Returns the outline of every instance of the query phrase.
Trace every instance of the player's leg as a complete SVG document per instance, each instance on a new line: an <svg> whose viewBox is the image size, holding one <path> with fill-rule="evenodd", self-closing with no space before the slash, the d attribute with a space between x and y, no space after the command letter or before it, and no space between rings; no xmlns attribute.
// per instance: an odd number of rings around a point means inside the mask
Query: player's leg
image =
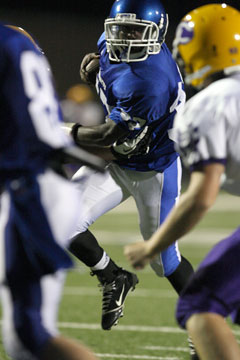
<svg viewBox="0 0 240 360"><path fill-rule="evenodd" d="M118 268L110 261L109 257L99 245L95 237L88 229L98 218L122 202L127 195L123 193L121 189L114 181L108 171L104 174L100 174L83 166L74 176L73 179L77 185L79 193L79 201L81 201L82 209L76 229L70 241L69 250L80 260L89 267L94 267L96 264L96 270L103 270L107 265L111 266L115 271Z"/></svg>
<svg viewBox="0 0 240 360"><path fill-rule="evenodd" d="M134 196L138 209L140 220L140 229L144 240L149 239L159 226L165 219L175 204L180 194L181 182L181 164L179 159L178 159L172 164L162 173L150 172L148 178L146 174L139 175L139 181L137 189L133 196ZM176 242L166 250L157 256L155 260L151 264L152 268L158 276L166 276L176 291L179 294L194 271L191 265L180 253ZM130 172L128 176L133 176Z"/></svg>
<svg viewBox="0 0 240 360"><path fill-rule="evenodd" d="M90 349L86 346L70 339L61 336L57 336L51 338L48 342L39 356L39 360L51 360L55 359L60 360L97 360L97 358Z"/></svg>
<svg viewBox="0 0 240 360"><path fill-rule="evenodd" d="M43 273L48 267L44 258L41 260L34 257L37 255L33 237L29 236L31 233L31 221L29 218L29 232L25 226L24 215L22 220L19 212L20 208L27 215L29 215L28 211L31 210L33 218L42 218L43 214L38 211L36 214L35 208L31 206L31 199L38 209L38 201L39 191L34 191L27 194L23 186L11 203L8 193L2 195L0 220L2 233L1 240L1 253L2 257L1 262L4 266L5 272L1 271L1 280L4 279L4 284L1 290L1 295L3 307L3 341L6 350L11 357L16 360L29 360L57 358L60 351L64 350L61 359L67 360L84 360L84 354L83 347L76 344L70 348L72 342L67 340L58 342L63 339L55 335L55 327L51 330L47 330L43 324L46 319L42 318L42 309L44 305L40 280L41 269L39 265L43 265ZM47 357L49 350L52 357ZM96 359L93 355L88 359ZM41 259L42 252L40 250L39 254ZM47 345L54 343L54 347ZM44 234L48 236L48 231ZM37 197L33 196L38 193ZM33 248L30 247L32 242ZM41 356L43 351L44 357Z"/></svg>
<svg viewBox="0 0 240 360"><path fill-rule="evenodd" d="M31 262L26 254L25 247L15 221L16 216L16 212L15 208L9 200L8 196L4 194L4 198L1 205L3 212L9 212L8 221L4 229L4 241L5 278L1 291L1 297L3 308L3 341L5 349L12 359L20 360L35 359L39 351L46 343L51 336L49 332L42 326L41 315L41 300L40 279L36 272L36 268L32 266Z"/></svg>
<svg viewBox="0 0 240 360"><path fill-rule="evenodd" d="M237 229L233 234L216 245L208 254L181 294L178 302L176 315L179 323L182 327L187 327L201 358L214 360L219 358L224 359L236 359L240 358L240 351L236 342L227 324L224 319L234 312L238 312L240 301L239 291L235 291L240 287L239 273L240 269L238 254L240 250L240 229ZM237 315L233 320L238 323L239 319ZM226 336L225 340L222 338Z"/></svg>
<svg viewBox="0 0 240 360"><path fill-rule="evenodd" d="M186 327L193 341L199 355L200 359L205 360L236 360L240 359L240 349L238 344L230 328L224 318L218 314L212 313L201 313L199 314L195 314L190 317L186 323Z"/></svg>
<svg viewBox="0 0 240 360"><path fill-rule="evenodd" d="M44 319L41 320L41 292L40 288L35 281L31 282L26 276L22 290L14 288L10 280L11 292L9 288L4 286L2 290L3 318L3 343L8 354L15 360L50 360L54 359L63 360L95 360L96 358L89 348L72 340L50 332L43 326ZM20 277L15 279L18 281L20 280L23 285L23 281Z"/></svg>
<svg viewBox="0 0 240 360"><path fill-rule="evenodd" d="M65 281L66 275L66 270L59 270L53 274L46 275L41 278L41 291L42 297L41 314L43 325L52 335L58 335L59 333L57 326L58 318L59 305L61 300Z"/></svg>
<svg viewBox="0 0 240 360"><path fill-rule="evenodd" d="M65 276L64 271L60 271L55 274L44 276L41 280L41 293L42 297L41 304L41 313L42 323L44 327L53 336L58 336L57 324L58 308L62 293L63 284ZM25 355L26 350L19 338L15 329L14 321L12 321L14 309L10 291L8 286L4 285L1 288L1 300L3 308L2 328L3 336L3 342L6 349L8 353L12 354L13 359L17 356L14 354L22 354L18 356L23 359L28 358L28 355ZM23 289L26 290L23 283Z"/></svg>
<svg viewBox="0 0 240 360"><path fill-rule="evenodd" d="M181 254L179 265L177 262L179 252L178 248L178 244L176 243L160 254L163 266L164 275L178 294L179 295L187 283L194 272L194 270L190 262ZM170 166L163 174L163 183L161 199L160 224L163 222L180 196L181 184L182 169L181 168L180 159L176 159L178 160ZM191 360L200 360L197 354L193 343L191 337L188 337L188 342ZM152 264L153 268L157 264Z"/></svg>
<svg viewBox="0 0 240 360"><path fill-rule="evenodd" d="M94 235L87 229L99 217L118 205L129 196L128 190L122 186L120 181L117 181L117 175L114 170L104 174L100 174L86 168L82 168L72 179L79 182L79 195L82 202L82 210L76 233L73 237L69 248L72 253L87 266L91 268L93 275L96 275L102 287L103 293L102 318L101 324L103 329L107 330L116 325L118 320L123 314L123 310L124 302L129 291L134 289L138 280L135 274L133 274L119 267L108 255L98 243ZM116 168L110 165L110 168Z"/></svg>
<svg viewBox="0 0 240 360"><path fill-rule="evenodd" d="M146 174L141 174L141 180L138 184L138 191L133 194L136 201L140 219L140 229L144 239L145 240L149 239L159 226L165 219L175 204L180 194L181 184L181 176L182 172L180 160L178 159L163 173L150 172L148 179ZM180 254L177 243L175 243L166 250L157 256L151 264L151 266L157 275L161 277L165 276L179 295L193 273L193 268L189 261ZM192 360L198 360L195 350L190 338L188 338L191 357ZM133 176L130 172L129 176Z"/></svg>
<svg viewBox="0 0 240 360"><path fill-rule="evenodd" d="M179 256L179 252L178 245L179 244L175 243L166 250L162 252L161 257L162 262L164 271L164 276L166 277L178 294L180 293L188 281L190 277L194 271L192 266L188 260L183 256ZM173 164L164 171L163 176L163 181L161 197L160 210L160 224L165 220L172 208L176 203L180 195L181 187L181 182L182 170L181 165L179 157ZM178 259L180 260L178 264Z"/></svg>

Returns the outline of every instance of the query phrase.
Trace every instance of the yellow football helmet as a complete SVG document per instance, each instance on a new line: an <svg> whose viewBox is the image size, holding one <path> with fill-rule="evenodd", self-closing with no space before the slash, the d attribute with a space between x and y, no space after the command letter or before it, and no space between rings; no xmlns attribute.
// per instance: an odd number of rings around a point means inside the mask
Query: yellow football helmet
<svg viewBox="0 0 240 360"><path fill-rule="evenodd" d="M208 4L195 9L187 14L181 21L178 26L173 44L173 56L184 68L185 80L186 84L190 84L195 87L201 88L205 79L214 73L230 68L236 67L240 71L240 12L237 10L225 4Z"/></svg>

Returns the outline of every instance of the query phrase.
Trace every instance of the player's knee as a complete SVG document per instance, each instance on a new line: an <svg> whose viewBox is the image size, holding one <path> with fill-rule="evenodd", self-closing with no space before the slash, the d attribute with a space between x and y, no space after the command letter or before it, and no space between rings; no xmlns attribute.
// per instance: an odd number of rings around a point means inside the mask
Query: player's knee
<svg viewBox="0 0 240 360"><path fill-rule="evenodd" d="M92 221L84 214L85 215L80 217L82 218L78 221L77 225L74 230L70 236L71 239L82 233L83 233L88 230L89 226L94 222Z"/></svg>
<svg viewBox="0 0 240 360"><path fill-rule="evenodd" d="M192 314L189 318L186 323L186 327L189 332L190 333L195 332L193 333L201 331L204 326L203 323L202 319L202 315L200 314Z"/></svg>
<svg viewBox="0 0 240 360"><path fill-rule="evenodd" d="M206 333L207 328L208 330L209 323L210 323L212 319L211 318L212 315L213 314L204 312L205 313L195 313L193 314L187 319L186 324L186 328L191 336L199 337Z"/></svg>
<svg viewBox="0 0 240 360"><path fill-rule="evenodd" d="M70 244L72 240L78 236L80 237L82 233L86 232L88 229L88 223L86 222L84 223L82 223L75 228L73 233L71 234L70 239L71 239L70 242Z"/></svg>
<svg viewBox="0 0 240 360"><path fill-rule="evenodd" d="M86 218L82 220L81 224L79 224L79 226L77 228L77 233L80 234L81 234L87 231L90 226L93 222L91 221L87 218Z"/></svg>

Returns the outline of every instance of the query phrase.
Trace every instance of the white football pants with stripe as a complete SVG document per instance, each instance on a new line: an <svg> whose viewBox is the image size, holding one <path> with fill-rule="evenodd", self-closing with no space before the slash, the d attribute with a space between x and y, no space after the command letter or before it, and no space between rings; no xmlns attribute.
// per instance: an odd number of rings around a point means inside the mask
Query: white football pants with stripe
<svg viewBox="0 0 240 360"><path fill-rule="evenodd" d="M79 219L76 231L73 236L86 231L99 217L111 210L131 196L134 198L138 212L140 229L143 239L146 240L156 231L159 226L165 219L171 209L177 201L180 194L181 175L182 173L180 159L178 158L162 173L153 171L145 172L134 171L122 168L115 163L111 163L108 167L108 171L104 174L100 174L88 168L83 167L74 175L73 180L78 182L79 196L82 202L82 211L79 215ZM168 276L172 274L179 265L181 258L177 243L175 243L162 253L150 264L158 276Z"/></svg>

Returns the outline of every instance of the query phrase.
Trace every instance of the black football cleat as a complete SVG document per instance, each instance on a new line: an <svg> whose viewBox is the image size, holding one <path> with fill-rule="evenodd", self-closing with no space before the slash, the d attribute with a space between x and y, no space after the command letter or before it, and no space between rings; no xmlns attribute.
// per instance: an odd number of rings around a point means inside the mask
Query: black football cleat
<svg viewBox="0 0 240 360"><path fill-rule="evenodd" d="M124 304L126 297L130 290L133 291L136 285L139 281L136 275L121 268L116 272L116 276L112 282L102 282L99 276L98 277L100 281L100 285L102 288L103 295L102 302L102 316L101 325L103 330L110 330L112 326L117 325L119 318L123 316L123 312ZM93 273L97 275L97 271Z"/></svg>

